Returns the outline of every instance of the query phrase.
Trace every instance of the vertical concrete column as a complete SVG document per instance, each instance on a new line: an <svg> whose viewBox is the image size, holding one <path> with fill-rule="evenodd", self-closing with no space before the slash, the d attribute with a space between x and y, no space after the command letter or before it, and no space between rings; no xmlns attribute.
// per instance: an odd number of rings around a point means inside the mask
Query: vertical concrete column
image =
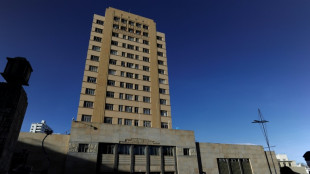
<svg viewBox="0 0 310 174"><path fill-rule="evenodd" d="M114 172L117 173L118 169L118 144L115 144L114 149Z"/></svg>
<svg viewBox="0 0 310 174"><path fill-rule="evenodd" d="M146 174L149 174L150 172L150 159L149 146L144 147L147 149L145 149L146 151Z"/></svg>
<svg viewBox="0 0 310 174"><path fill-rule="evenodd" d="M173 152L175 163L175 174L178 174L177 166L177 162L176 151L176 147L173 147Z"/></svg>
<svg viewBox="0 0 310 174"><path fill-rule="evenodd" d="M130 150L131 161L130 166L130 173L134 173L134 159L135 161L134 154L134 145L131 145Z"/></svg>
<svg viewBox="0 0 310 174"><path fill-rule="evenodd" d="M161 164L161 174L164 174L164 159L163 148L164 147L160 146L160 150L159 154L160 152Z"/></svg>

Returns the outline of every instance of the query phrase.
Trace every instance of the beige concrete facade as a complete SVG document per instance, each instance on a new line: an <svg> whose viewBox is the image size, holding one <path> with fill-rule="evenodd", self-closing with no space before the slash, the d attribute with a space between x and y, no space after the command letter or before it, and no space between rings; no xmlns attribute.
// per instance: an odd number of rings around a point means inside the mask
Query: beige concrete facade
<svg viewBox="0 0 310 174"><path fill-rule="evenodd" d="M100 123L106 123L159 128L172 128L170 100L167 63L165 37L164 33L157 32L156 28L156 24L153 20L126 12L112 8L107 8L104 16L94 15L87 56L78 111L77 120Z"/></svg>

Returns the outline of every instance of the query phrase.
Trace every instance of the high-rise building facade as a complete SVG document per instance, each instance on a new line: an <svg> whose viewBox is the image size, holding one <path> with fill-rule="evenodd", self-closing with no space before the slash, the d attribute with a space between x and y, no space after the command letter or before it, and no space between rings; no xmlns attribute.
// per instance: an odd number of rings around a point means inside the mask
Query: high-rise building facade
<svg viewBox="0 0 310 174"><path fill-rule="evenodd" d="M165 35L156 30L156 24L153 20L109 7L106 11L105 16L94 15L86 62L78 111L77 121L104 123L159 128L172 128L168 75L166 51Z"/></svg>

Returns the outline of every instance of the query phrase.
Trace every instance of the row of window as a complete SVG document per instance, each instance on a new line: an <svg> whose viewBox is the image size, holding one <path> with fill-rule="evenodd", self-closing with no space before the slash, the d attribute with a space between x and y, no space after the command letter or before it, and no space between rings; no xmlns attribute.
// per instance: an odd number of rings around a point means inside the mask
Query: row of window
<svg viewBox="0 0 310 174"><path fill-rule="evenodd" d="M127 20L128 22L128 24L132 26L134 26L134 25L139 28L144 27L142 28L148 30L148 25L143 24L143 25L140 23L136 22L136 23L130 20L129 20L122 18L121 21L123 24L127 24ZM120 17L115 16L114 19L114 21L119 22L120 21Z"/></svg>
<svg viewBox="0 0 310 174"><path fill-rule="evenodd" d="M130 63L130 62L121 61L121 62L120 66L125 67L136 69L139 69L139 64ZM116 65L117 65L117 60L113 59L109 59L109 64ZM149 66L142 66L142 70L145 71L150 71L150 70ZM161 69L158 69L158 73L161 74L165 74L165 70ZM159 65L160 64L163 64L163 61L158 60ZM147 60L149 60L148 58Z"/></svg>
<svg viewBox="0 0 310 174"><path fill-rule="evenodd" d="M136 74L128 72L120 71L120 76L123 77L138 79L139 79L139 74ZM111 75L116 75L116 70L112 69L108 69L108 74ZM143 75L142 78L142 80L146 81L150 81L150 77L145 75ZM166 80L164 79L159 78L159 83L162 84L166 84Z"/></svg>
<svg viewBox="0 0 310 174"><path fill-rule="evenodd" d="M134 113L139 113L139 107L127 106L119 105L118 111L123 112L123 111L131 113L134 111ZM112 110L113 112L114 108L114 104L112 104L106 103L105 105L105 109L108 110ZM147 108L143 108L143 114L148 115L152 114L151 113L151 109ZM86 102L90 102L88 101L84 101L84 105L85 103Z"/></svg>
<svg viewBox="0 0 310 174"><path fill-rule="evenodd" d="M149 36L148 32L140 32L142 31L140 30L135 30L131 28L128 28L124 26L120 26L116 24L113 24L113 28L116 29L118 29L132 33L134 33L138 35L142 35L140 34L142 33L143 36L148 37Z"/></svg>
<svg viewBox="0 0 310 174"><path fill-rule="evenodd" d="M131 101L135 100L133 101L139 101L139 97L138 95L126 94L124 96L124 93L119 93L119 99L131 100ZM106 94L106 96L110 98L114 98L114 92L110 91L107 91ZM144 96L143 97L143 102L148 103L152 102L151 101L150 97ZM163 105L167 105L167 100L165 99L160 99L160 104ZM87 91L91 90L91 94L89 95L94 95L94 89L92 89L86 88L86 92L89 92Z"/></svg>
<svg viewBox="0 0 310 174"><path fill-rule="evenodd" d="M119 87L123 88L132 89L139 90L139 86L138 84L134 84L130 83L120 82L120 83ZM88 76L87 78L87 82L92 83L96 83L97 78ZM114 80L108 80L107 83L108 86L116 86ZM147 86L143 85L143 91L150 92L150 86ZM159 89L159 93L162 94L166 94L166 89L160 88Z"/></svg>

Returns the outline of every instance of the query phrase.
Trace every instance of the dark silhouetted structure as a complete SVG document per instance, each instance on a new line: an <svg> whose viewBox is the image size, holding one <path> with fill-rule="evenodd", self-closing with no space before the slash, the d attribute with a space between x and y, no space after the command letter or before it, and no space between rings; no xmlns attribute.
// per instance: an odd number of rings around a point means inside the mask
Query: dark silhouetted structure
<svg viewBox="0 0 310 174"><path fill-rule="evenodd" d="M33 71L31 66L29 62L24 58L20 57L14 58L7 58L8 62L5 69L1 74L8 83L2 82L0 84L0 173L6 173L9 169L10 164L13 153L18 137L24 117L28 103L27 102L27 97L26 93L23 88L22 85L28 86L28 82L32 71Z"/></svg>

